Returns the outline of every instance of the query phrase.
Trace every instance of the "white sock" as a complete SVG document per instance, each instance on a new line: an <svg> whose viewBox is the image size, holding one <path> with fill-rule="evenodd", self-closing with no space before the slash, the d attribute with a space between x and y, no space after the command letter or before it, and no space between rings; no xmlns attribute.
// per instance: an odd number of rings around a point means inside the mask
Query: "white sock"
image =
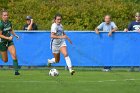
<svg viewBox="0 0 140 93"><path fill-rule="evenodd" d="M71 61L68 55L66 58L65 56L65 60L67 65L70 72L72 71L72 66Z"/></svg>
<svg viewBox="0 0 140 93"><path fill-rule="evenodd" d="M51 58L53 59L48 59L48 62L51 63L56 63L55 60L55 58Z"/></svg>

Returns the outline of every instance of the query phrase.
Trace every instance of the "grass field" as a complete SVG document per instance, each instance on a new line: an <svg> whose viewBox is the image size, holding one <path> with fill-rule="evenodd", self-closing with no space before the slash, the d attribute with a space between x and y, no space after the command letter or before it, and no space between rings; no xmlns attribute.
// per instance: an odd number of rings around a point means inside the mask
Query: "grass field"
<svg viewBox="0 0 140 93"><path fill-rule="evenodd" d="M21 75L19 76L14 76L12 70L0 70L0 93L138 93L140 89L140 72L136 72L116 71L109 72L93 71L86 71L78 70L74 76L70 76L70 75L67 71L63 70L59 70L60 74L58 77L52 77L48 76L48 74L49 70L21 70Z"/></svg>

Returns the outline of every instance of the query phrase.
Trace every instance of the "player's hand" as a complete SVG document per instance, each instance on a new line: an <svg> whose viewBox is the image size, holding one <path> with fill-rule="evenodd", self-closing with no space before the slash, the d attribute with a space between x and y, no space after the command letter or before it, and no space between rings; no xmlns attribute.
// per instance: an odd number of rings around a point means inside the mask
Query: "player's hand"
<svg viewBox="0 0 140 93"><path fill-rule="evenodd" d="M72 44L72 40L71 42L70 38L67 38L67 40L68 40L70 44Z"/></svg>
<svg viewBox="0 0 140 93"><path fill-rule="evenodd" d="M111 30L108 34L108 36L112 36L112 32Z"/></svg>
<svg viewBox="0 0 140 93"><path fill-rule="evenodd" d="M15 36L17 40L21 38L17 35L15 35Z"/></svg>
<svg viewBox="0 0 140 93"><path fill-rule="evenodd" d="M14 38L11 36L7 38L9 39L7 40L11 40L10 41Z"/></svg>

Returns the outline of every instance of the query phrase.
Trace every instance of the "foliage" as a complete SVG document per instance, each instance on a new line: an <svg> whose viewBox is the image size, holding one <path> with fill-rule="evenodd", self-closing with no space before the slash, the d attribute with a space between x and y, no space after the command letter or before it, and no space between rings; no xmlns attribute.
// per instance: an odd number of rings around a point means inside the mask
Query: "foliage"
<svg viewBox="0 0 140 93"><path fill-rule="evenodd" d="M57 13L61 13L63 16L63 24L66 30L92 30L103 21L103 16L107 14L108 14L112 15L112 19L117 25L119 29L119 30L123 30L128 25L130 21L134 20L134 16L135 12L140 11L140 5L139 7L140 1L140 0L0 0L0 7L1 9L4 8L8 10L10 14L10 19L12 20L14 27L14 29L20 30L25 23L25 18L27 15L31 15L34 19L35 21L38 25L40 30L44 30L45 29L49 30L52 23L53 16Z"/></svg>

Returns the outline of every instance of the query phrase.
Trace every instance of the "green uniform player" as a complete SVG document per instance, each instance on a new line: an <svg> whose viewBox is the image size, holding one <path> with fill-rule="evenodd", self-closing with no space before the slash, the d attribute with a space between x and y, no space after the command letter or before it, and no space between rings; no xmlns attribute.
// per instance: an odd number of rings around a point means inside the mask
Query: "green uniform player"
<svg viewBox="0 0 140 93"><path fill-rule="evenodd" d="M12 28L12 25L10 21L7 21L6 23L1 20L0 21L0 31L2 31L2 35L7 36L5 37L10 37L11 36L10 32ZM7 51L7 50L9 46L14 45L13 41L12 40L8 40L3 38L0 38L0 51Z"/></svg>
<svg viewBox="0 0 140 93"><path fill-rule="evenodd" d="M17 71L19 70L18 62L16 54L16 50L12 39L14 38L12 37L15 36L18 40L19 38L20 37L16 35L12 29L12 24L8 19L8 12L6 11L2 11L1 16L2 14L2 20L0 20L0 50L1 56L3 61L6 62L8 61L8 56L7 51L9 51L11 55L13 60L13 64L15 72L15 75L19 75L21 74ZM13 36L11 36L12 33Z"/></svg>

